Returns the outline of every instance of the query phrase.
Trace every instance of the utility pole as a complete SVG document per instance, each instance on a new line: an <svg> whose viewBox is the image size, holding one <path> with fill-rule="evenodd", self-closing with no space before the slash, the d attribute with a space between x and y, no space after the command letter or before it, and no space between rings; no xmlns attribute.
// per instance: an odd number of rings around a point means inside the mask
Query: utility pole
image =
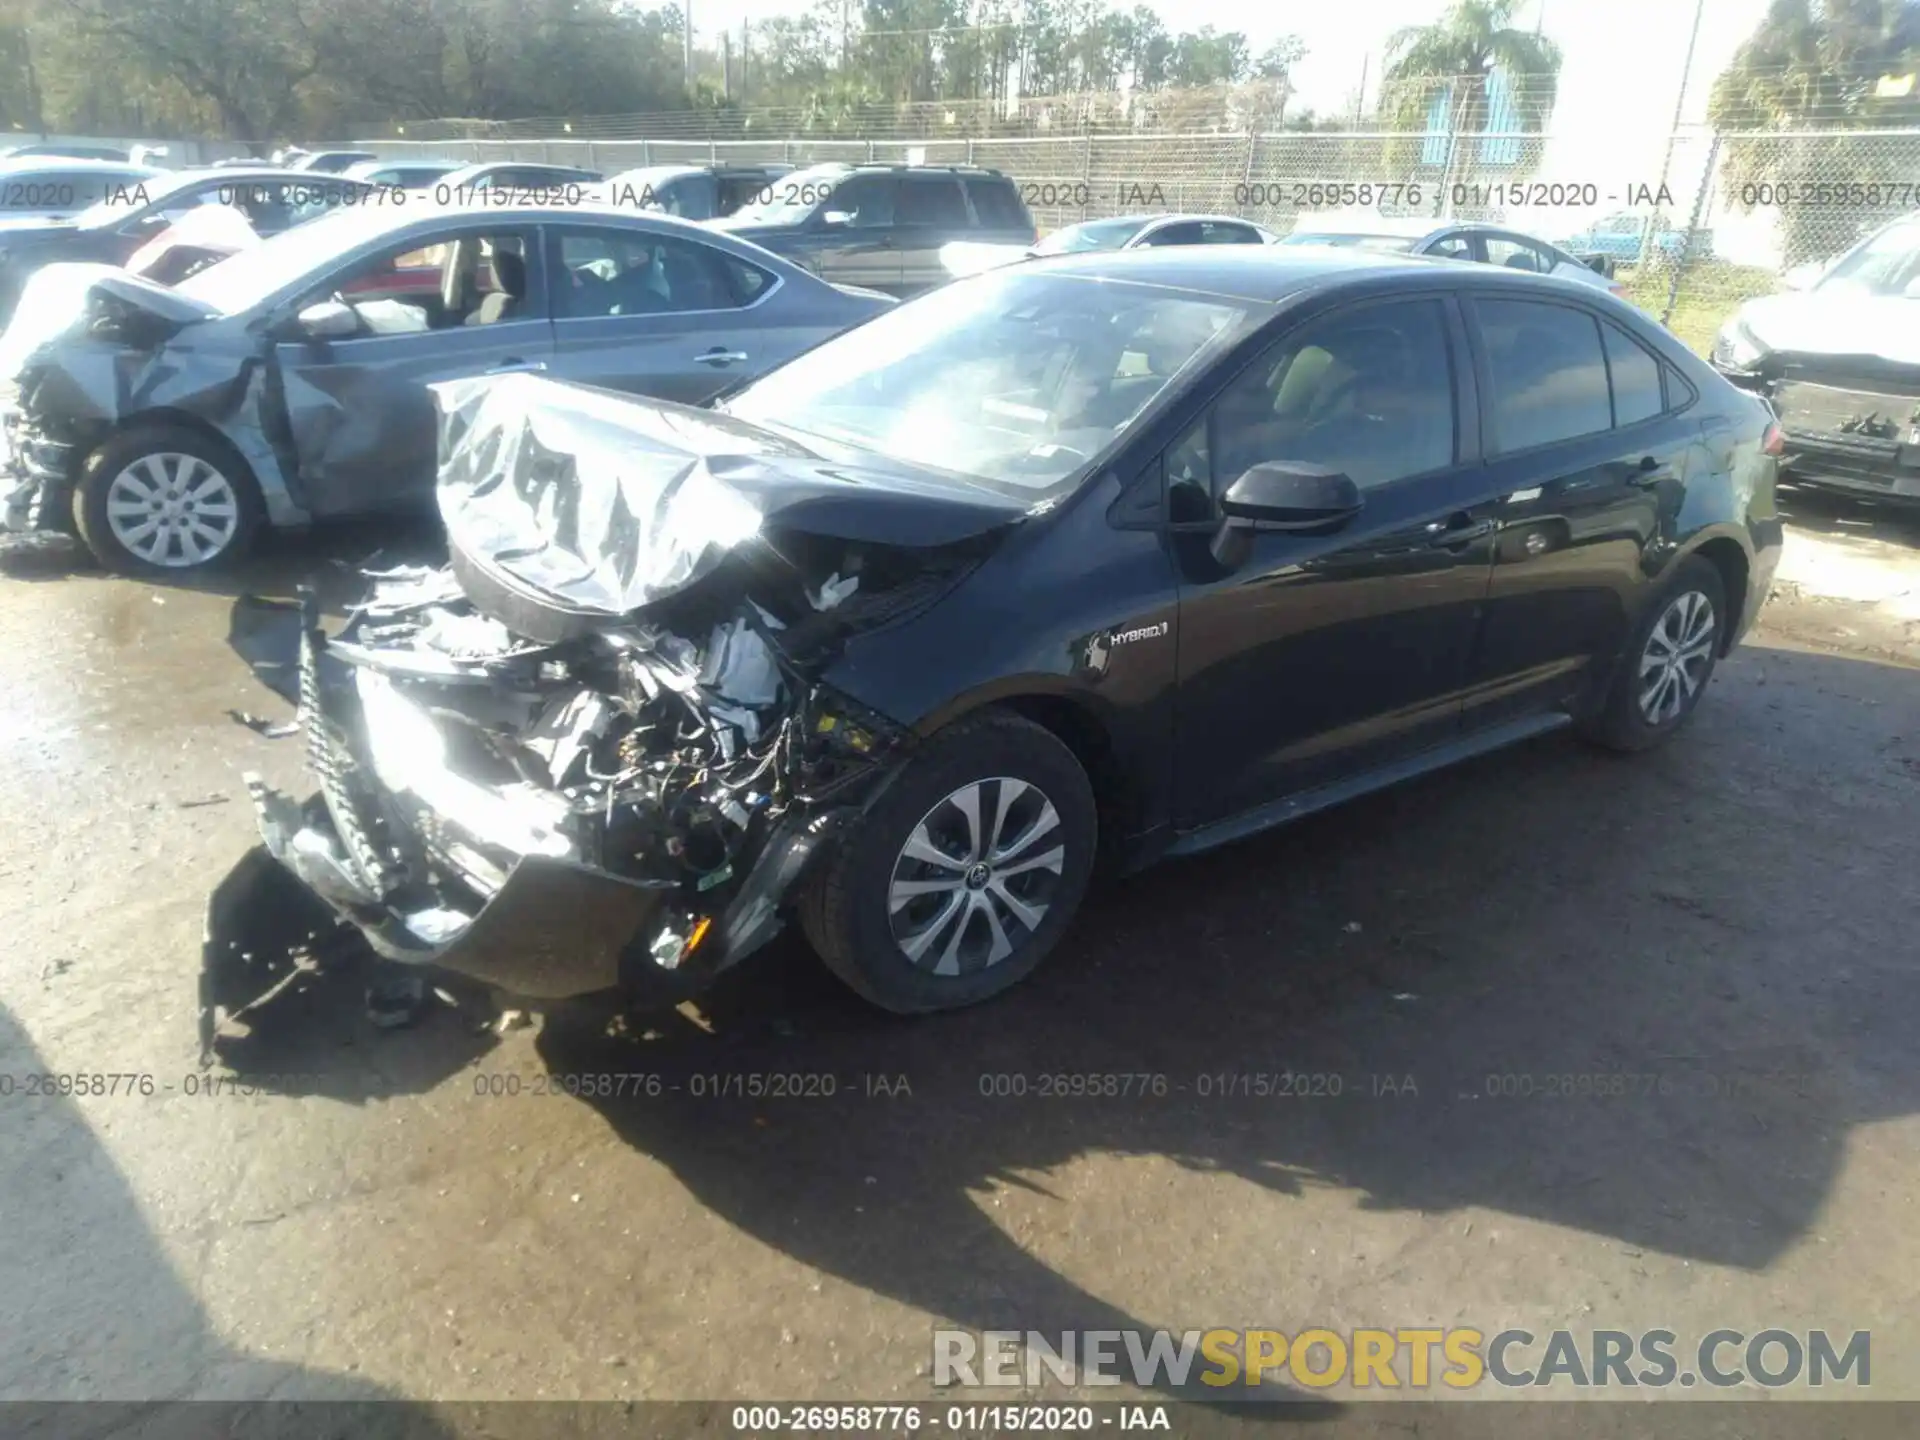
<svg viewBox="0 0 1920 1440"><path fill-rule="evenodd" d="M1674 114L1661 170L1661 188L1666 188L1679 125L1682 121L1703 13L1705 0L1696 0L1695 12L1679 85ZM1644 265L1651 245L1655 222L1654 217L1649 214L1643 225L1640 251L1636 258L1636 265Z"/></svg>
<svg viewBox="0 0 1920 1440"><path fill-rule="evenodd" d="M723 70L722 87L723 99L731 101L733 97L732 73L731 37L730 32L723 30L721 37L721 54Z"/></svg>
<svg viewBox="0 0 1920 1440"><path fill-rule="evenodd" d="M683 15L683 49L684 85L690 99L694 91L694 80L692 0L681 0Z"/></svg>

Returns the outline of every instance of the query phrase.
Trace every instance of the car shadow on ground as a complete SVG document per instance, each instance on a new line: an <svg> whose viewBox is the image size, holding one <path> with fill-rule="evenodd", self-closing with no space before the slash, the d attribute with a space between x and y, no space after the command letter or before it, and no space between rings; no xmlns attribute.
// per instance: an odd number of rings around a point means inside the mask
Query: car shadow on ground
<svg viewBox="0 0 1920 1440"><path fill-rule="evenodd" d="M1738 709L1710 702L1687 734L1661 753L1628 762L1550 738L1236 846L1098 888L1058 953L1021 990L973 1011L912 1021L880 1016L849 997L793 940L755 959L699 1004L700 1024L657 1018L650 1039L614 1038L586 1016L550 1018L539 1049L555 1073L657 1072L683 1088L662 1098L595 1101L624 1140L669 1166L704 1203L750 1234L825 1272L969 1327L1056 1330L1136 1324L1033 1257L992 1219L989 1196L1003 1185L1054 1194L1048 1174L1087 1154L1154 1156L1283 1196L1309 1185L1350 1188L1366 1208L1442 1213L1469 1205L1554 1223L1692 1260L1758 1270L1797 1240L1823 1206L1851 1126L1915 1108L1920 1068L1905 1018L1920 1008L1920 972L1894 959L1908 926L1897 904L1920 850L1903 823L1920 769L1920 736L1874 776L1826 774L1817 758L1769 782L1831 720L1809 696L1831 691L1882 716L1920 713L1920 672L1786 652L1749 652L1768 683L1743 686ZM757 1100L726 1091L759 1076L797 1076L800 1096ZM1206 1265L1213 1217L1197 1215L1169 1252ZM1866 851L1862 810L1906 842ZM834 1097L808 1096L806 1076L834 1076ZM1130 1077L1131 1095L1079 1097Z"/></svg>
<svg viewBox="0 0 1920 1440"><path fill-rule="evenodd" d="M17 1089L49 1069L12 1013L0 1006L0 1072L13 1080L7 1145L0 1148L0 1190L7 1198L6 1244L0 1247L0 1292L6 1295L9 1342L0 1358L0 1414L12 1440L196 1440L215 1434L277 1436L348 1434L381 1440L449 1440L457 1432L429 1411L362 1379L245 1354L219 1337L142 1213L141 1205L76 1101L59 1093L22 1098Z"/></svg>
<svg viewBox="0 0 1920 1440"><path fill-rule="evenodd" d="M689 1011L625 1018L586 1003L548 1015L537 1048L552 1073L662 1076L661 1095L589 1100L625 1142L667 1166L713 1213L824 1273L971 1329L1187 1328L1195 1316L1131 1317L1034 1255L993 1217L993 1194L1010 1187L1047 1200L1052 1226L1074 1227L1064 1173L1087 1155L1155 1158L1280 1197L1336 1186L1365 1208L1435 1215L1472 1207L1567 1227L1686 1260L1758 1271L1804 1236L1834 1185L1851 1127L1915 1110L1920 1070L1908 1019L1920 1006L1903 905L1920 853L1910 822L1920 743L1899 718L1920 713L1920 670L1752 646L1734 658L1690 729L1660 752L1626 761L1553 736L1201 857L1098 885L1055 957L1008 997L966 1012L907 1021L859 1004L790 936L748 961ZM425 1026L394 1088L422 1090L469 1064L480 1041L464 1018ZM251 1053L261 1069L314 1071L334 1053L318 1010ZM1230 1266L1211 1215L1194 1215L1189 1234L1166 1237L1168 1264Z"/></svg>

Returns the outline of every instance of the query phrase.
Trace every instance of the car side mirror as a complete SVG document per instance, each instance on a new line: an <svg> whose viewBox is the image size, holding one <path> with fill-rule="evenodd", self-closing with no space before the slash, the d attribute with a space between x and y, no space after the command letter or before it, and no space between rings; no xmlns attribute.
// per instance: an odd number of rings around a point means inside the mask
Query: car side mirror
<svg viewBox="0 0 1920 1440"><path fill-rule="evenodd" d="M1616 269L1616 262L1612 257L1601 254L1593 254L1583 257L1586 266L1596 273L1608 279L1615 279Z"/></svg>
<svg viewBox="0 0 1920 1440"><path fill-rule="evenodd" d="M329 299L306 307L297 314L296 321L299 331L310 338L321 339L339 338L357 334L360 327L358 316L351 306L339 300Z"/></svg>
<svg viewBox="0 0 1920 1440"><path fill-rule="evenodd" d="M1357 485L1344 473L1327 467L1282 461L1254 464L1230 485L1220 501L1221 511L1229 521L1269 529L1308 531L1339 526L1358 513L1364 503Z"/></svg>
<svg viewBox="0 0 1920 1440"><path fill-rule="evenodd" d="M1281 461L1253 465L1231 484L1218 503L1224 519L1209 545L1214 561L1230 572L1244 564L1250 554L1253 534L1258 530L1321 534L1341 527L1362 509L1363 500L1359 489L1347 474L1327 467Z"/></svg>

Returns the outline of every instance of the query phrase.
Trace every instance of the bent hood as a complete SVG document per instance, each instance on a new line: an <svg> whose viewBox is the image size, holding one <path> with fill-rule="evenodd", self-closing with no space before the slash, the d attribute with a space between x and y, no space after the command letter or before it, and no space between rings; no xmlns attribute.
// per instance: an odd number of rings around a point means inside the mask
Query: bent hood
<svg viewBox="0 0 1920 1440"><path fill-rule="evenodd" d="M440 414L438 504L456 557L512 589L541 596L576 613L627 614L684 589L716 567L730 551L772 528L908 548L932 548L965 540L1021 519L1034 503L950 476L891 462L842 463L782 435L714 412L517 374L453 380L432 387Z"/></svg>
<svg viewBox="0 0 1920 1440"><path fill-rule="evenodd" d="M65 262L44 266L28 278L13 316L0 339L0 379L13 380L37 349L73 330L99 301L151 321L154 333L163 336L217 315L215 308L105 263Z"/></svg>
<svg viewBox="0 0 1920 1440"><path fill-rule="evenodd" d="M1828 286L1816 290L1775 295L1751 301L1739 313L1739 321L1768 352L1821 356L1869 356L1898 365L1920 365L1920 298L1849 293L1843 286Z"/></svg>

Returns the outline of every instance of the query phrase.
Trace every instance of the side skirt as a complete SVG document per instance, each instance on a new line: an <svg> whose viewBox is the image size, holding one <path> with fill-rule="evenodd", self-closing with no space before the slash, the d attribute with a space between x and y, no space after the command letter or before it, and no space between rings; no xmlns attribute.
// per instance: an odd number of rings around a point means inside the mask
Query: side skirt
<svg viewBox="0 0 1920 1440"><path fill-rule="evenodd" d="M1384 788L1570 725L1573 717L1563 711L1517 717L1384 765L1277 800L1191 831L1179 832L1162 854L1167 857L1196 854L1290 822Z"/></svg>

